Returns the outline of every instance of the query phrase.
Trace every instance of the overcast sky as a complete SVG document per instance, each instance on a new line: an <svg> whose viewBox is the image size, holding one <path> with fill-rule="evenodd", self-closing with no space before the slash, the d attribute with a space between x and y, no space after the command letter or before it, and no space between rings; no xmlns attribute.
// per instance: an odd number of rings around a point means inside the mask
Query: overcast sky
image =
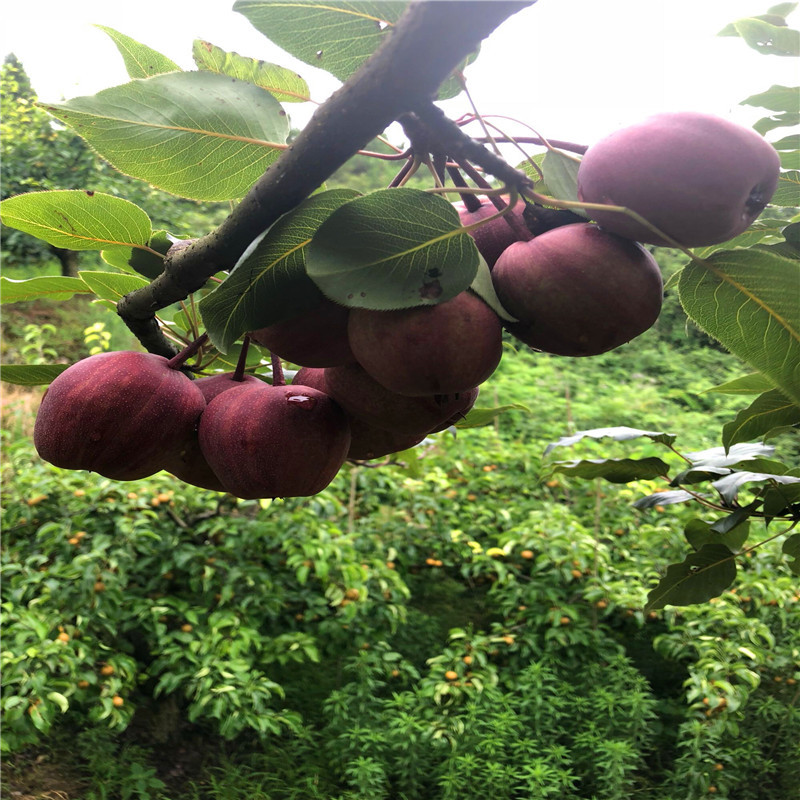
<svg viewBox="0 0 800 800"><path fill-rule="evenodd" d="M765 114L757 109L739 106L740 101L775 84L797 85L797 59L761 55L734 37L716 37L717 32L734 19L763 13L777 0L541 0L506 21L484 44L479 60L467 70L468 82L478 108L483 114L502 114L521 119L550 138L590 143L610 131L662 110L703 110L749 125ZM105 0L30 0L5 7L0 22L0 55L14 52L24 65L40 98L48 102L88 94L129 80L113 42L92 24L112 27L168 55L183 68L192 69L191 44L195 38L206 39L227 50L292 67L306 78L316 99L323 100L339 83L319 70L292 60L255 30L242 15L232 11L233 0L138 0L134 3L116 3ZM445 106L452 117L469 110L462 99ZM313 109L302 111L294 104L290 111L296 122L303 122Z"/></svg>

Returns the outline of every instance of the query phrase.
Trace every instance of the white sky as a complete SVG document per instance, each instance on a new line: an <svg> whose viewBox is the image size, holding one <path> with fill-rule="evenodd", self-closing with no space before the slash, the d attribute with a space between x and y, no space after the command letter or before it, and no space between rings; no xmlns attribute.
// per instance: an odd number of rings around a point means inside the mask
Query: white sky
<svg viewBox="0 0 800 800"><path fill-rule="evenodd" d="M738 103L773 84L798 85L797 59L760 55L735 37L716 37L716 33L734 19L763 13L778 0L541 0L506 21L484 44L479 60L466 71L470 88L480 113L508 115L524 121L549 138L591 143L604 134L653 113L668 110L702 110L748 125L767 113ZM94 24L108 25L160 51L188 70L192 68L191 45L195 38L206 39L227 50L292 67L310 82L314 99L323 100L339 83L326 73L291 59L257 32L242 15L232 11L233 0L138 0L134 3L116 3L105 0L32 0L7 6L0 17L0 58L13 51L24 65L41 100L52 101L89 94L129 80L115 46ZM313 108L292 104L288 109L296 124L305 122ZM469 109L462 98L444 106L452 117Z"/></svg>

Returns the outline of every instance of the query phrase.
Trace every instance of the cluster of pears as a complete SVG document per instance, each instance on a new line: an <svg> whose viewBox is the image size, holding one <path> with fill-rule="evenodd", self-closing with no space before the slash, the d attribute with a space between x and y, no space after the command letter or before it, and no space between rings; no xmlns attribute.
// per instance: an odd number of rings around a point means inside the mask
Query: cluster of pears
<svg viewBox="0 0 800 800"><path fill-rule="evenodd" d="M665 239L625 214L614 211L591 211L594 222L569 220L523 241L505 215L473 230L477 247L489 265L495 292L514 322L504 321L470 289L438 305L390 311L344 308L325 299L310 312L250 333L251 339L300 368L289 386L276 374L272 385L244 372L242 364L235 372L192 379L182 369L185 356L167 359L150 353L119 352L94 355L68 368L48 387L37 417L33 439L41 457L62 468L91 470L112 479L134 480L165 469L188 483L249 499L314 495L327 486L346 460L372 459L405 450L462 419L476 402L480 386L501 361L503 329L533 349L564 356L591 356L619 346L652 327L660 312L663 288L659 267L641 243L698 246L724 241L744 231L765 207L777 185L779 162L775 150L753 131L704 114L662 114L613 134L587 150L578 171L578 195L582 202L631 208L670 238ZM487 200L478 207L458 206L464 226L497 212Z"/></svg>

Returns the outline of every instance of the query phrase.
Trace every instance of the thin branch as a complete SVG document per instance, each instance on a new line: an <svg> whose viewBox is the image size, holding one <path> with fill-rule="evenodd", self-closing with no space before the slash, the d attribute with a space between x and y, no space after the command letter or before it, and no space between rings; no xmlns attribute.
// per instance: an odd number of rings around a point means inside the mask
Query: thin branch
<svg viewBox="0 0 800 800"><path fill-rule="evenodd" d="M121 298L116 310L147 350L171 357L175 351L155 321L155 312L198 291L213 274L233 268L248 246L281 216L296 207L342 165L404 113L430 103L439 86L468 54L506 18L532 4L535 0L494 0L490 2L455 2L412 2L378 50L316 111L306 127L256 183L220 227L181 250L167 253L164 270L151 284Z"/></svg>

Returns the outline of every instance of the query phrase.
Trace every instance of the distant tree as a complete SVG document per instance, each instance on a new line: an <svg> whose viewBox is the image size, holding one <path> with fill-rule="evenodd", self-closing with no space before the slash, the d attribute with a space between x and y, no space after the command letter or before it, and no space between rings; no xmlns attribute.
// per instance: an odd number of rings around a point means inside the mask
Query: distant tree
<svg viewBox="0 0 800 800"><path fill-rule="evenodd" d="M82 188L120 196L144 207L156 226L169 226L177 234L184 228L191 229L192 224L182 225L181 220L189 214L194 217L201 212L198 203L165 193L119 172L99 157L79 135L59 122L37 105L37 95L22 64L13 52L4 59L0 74L0 181L2 199L29 192ZM81 258L77 251L53 246L20 231L6 228L2 241L2 252L6 265L42 264L54 257L60 262L62 275L75 276ZM206 203L201 210L206 224L213 216L215 206Z"/></svg>
<svg viewBox="0 0 800 800"><path fill-rule="evenodd" d="M25 192L57 189L75 185L90 185L96 169L96 157L81 137L58 123L49 115L36 106L37 98L22 64L13 53L5 58L0 75L0 137L2 144L0 167L2 199ZM3 237L2 250L7 264L34 263L48 261L52 255L60 261L63 275L75 275L79 258L77 252L52 246L19 231L7 230Z"/></svg>

